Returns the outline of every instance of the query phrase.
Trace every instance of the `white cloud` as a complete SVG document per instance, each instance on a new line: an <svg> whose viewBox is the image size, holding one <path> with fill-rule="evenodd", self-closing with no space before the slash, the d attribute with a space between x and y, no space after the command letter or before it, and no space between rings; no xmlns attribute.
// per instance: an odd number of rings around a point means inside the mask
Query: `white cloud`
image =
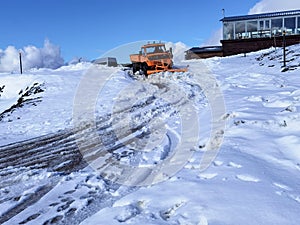
<svg viewBox="0 0 300 225"><path fill-rule="evenodd" d="M52 44L49 40L45 40L43 48L38 48L34 46L27 46L20 50L18 50L13 46L9 46L4 50L0 49L0 72L4 72L19 71L19 51L22 55L22 59L23 69L27 70L31 68L48 68L55 69L63 65L64 61L61 55L60 48Z"/></svg>
<svg viewBox="0 0 300 225"><path fill-rule="evenodd" d="M0 71L10 71L18 69L19 65L19 54L16 48L12 46L8 46L5 50L0 49Z"/></svg>
<svg viewBox="0 0 300 225"><path fill-rule="evenodd" d="M61 56L60 47L53 45L49 40L45 40L44 46L41 50L42 57L43 61L43 67L47 68L51 68L54 69L59 67L63 65L64 61L62 57Z"/></svg>
<svg viewBox="0 0 300 225"><path fill-rule="evenodd" d="M300 9L300 1L298 0L262 0L252 7L249 11L249 14L265 13L269 12L280 11L291 10Z"/></svg>
<svg viewBox="0 0 300 225"><path fill-rule="evenodd" d="M217 46L221 45L220 41L222 38L223 32L222 28L221 28L217 30L212 33L211 37L207 40L206 40L202 46Z"/></svg>

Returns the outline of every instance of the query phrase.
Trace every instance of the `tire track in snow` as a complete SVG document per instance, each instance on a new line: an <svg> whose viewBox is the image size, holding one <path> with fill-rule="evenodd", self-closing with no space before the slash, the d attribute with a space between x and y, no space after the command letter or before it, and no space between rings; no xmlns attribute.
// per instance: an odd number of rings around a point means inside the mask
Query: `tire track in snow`
<svg viewBox="0 0 300 225"><path fill-rule="evenodd" d="M14 184L23 182L22 178L16 179L17 175L33 170L40 169L46 169L56 174L52 177L48 178L49 180L46 185L44 185L37 189L34 193L30 194L23 200L17 203L0 217L0 224L4 223L31 205L37 202L40 198L46 194L59 182L61 174L67 174L80 169L86 166L73 138L73 133L65 131L58 134L53 134L28 140L23 142L16 143L0 147L0 171L1 181L0 188L8 188Z"/></svg>
<svg viewBox="0 0 300 225"><path fill-rule="evenodd" d="M21 174L25 171L40 169L45 169L54 174L45 185L40 186L34 193L27 195L25 199L17 204L2 215L0 213L0 222L1 224L17 215L30 206L36 203L57 185L61 178L75 171L79 171L87 166L77 146L76 140L81 138L82 132L86 134L84 138L88 137L91 127L87 124L74 130L66 130L58 133L47 135L16 143L11 144L4 146L0 146L0 176L3 181L0 185L0 189L8 187L13 184L22 182L23 179L15 180L15 175L19 173ZM141 118L138 122L132 129L134 131L132 136L128 137L128 133L122 133L121 140L116 141L112 134L114 129L122 130L125 125L111 120L112 116L108 114L103 117L97 119L97 129L102 138L106 140L105 146L111 155L108 157L117 157L113 153L136 138L143 138L144 133L140 131L150 123L153 118ZM171 104L167 103L156 106L156 100L153 96L153 92L149 92L143 103L139 102L134 105L115 112L116 115L127 114L136 111L150 110L155 117L158 117L165 113L170 113L171 106L178 107L182 107L185 103L179 99L175 99ZM94 145L94 141L90 139L90 144L85 147L93 150L90 152L91 158L101 154L101 145ZM152 85L157 87L161 92L160 94L169 94L170 88L166 83L153 83ZM85 209L87 211L93 207L95 212L104 205L100 200ZM75 216L73 215L65 215L62 220L65 224L67 220ZM101 200L101 194L96 198ZM113 129L112 122L116 122ZM111 195L106 198L110 199ZM89 213L85 212L86 216ZM85 216L81 215L82 219Z"/></svg>

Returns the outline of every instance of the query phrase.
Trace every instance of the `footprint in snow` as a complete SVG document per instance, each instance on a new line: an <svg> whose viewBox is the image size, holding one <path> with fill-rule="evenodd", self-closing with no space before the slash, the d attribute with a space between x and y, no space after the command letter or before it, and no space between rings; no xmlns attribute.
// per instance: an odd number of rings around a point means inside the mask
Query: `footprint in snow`
<svg viewBox="0 0 300 225"><path fill-rule="evenodd" d="M71 190L64 193L65 194L68 195L66 194L71 194L75 192L77 190Z"/></svg>
<svg viewBox="0 0 300 225"><path fill-rule="evenodd" d="M114 219L116 219L119 223L123 223L126 222L131 219L141 214L142 210L140 203L142 202L138 202L138 203L127 205L122 207L121 211L119 213Z"/></svg>
<svg viewBox="0 0 300 225"><path fill-rule="evenodd" d="M214 166L219 166L223 165L223 162L221 161L215 161L213 162Z"/></svg>
<svg viewBox="0 0 300 225"><path fill-rule="evenodd" d="M28 218L18 224L25 224L35 219L40 216L40 213L35 213L37 214L34 214L28 217Z"/></svg>
<svg viewBox="0 0 300 225"><path fill-rule="evenodd" d="M58 215L44 222L43 225L48 225L57 223L63 219L63 216L62 215Z"/></svg>
<svg viewBox="0 0 300 225"><path fill-rule="evenodd" d="M292 189L287 186L283 184L277 183L273 183L273 185L279 188L287 191L292 191L290 190Z"/></svg>
<svg viewBox="0 0 300 225"><path fill-rule="evenodd" d="M297 196L292 194L288 196L290 196L290 197L300 204L300 196Z"/></svg>
<svg viewBox="0 0 300 225"><path fill-rule="evenodd" d="M277 183L273 183L273 185L282 190L280 191L276 191L275 193L281 196L285 196L291 198L297 202L300 203L300 196L292 194L290 194L286 193L291 191L293 190L289 187L283 184Z"/></svg>
<svg viewBox="0 0 300 225"><path fill-rule="evenodd" d="M48 205L51 207L53 207L59 205L61 203L55 202Z"/></svg>
<svg viewBox="0 0 300 225"><path fill-rule="evenodd" d="M197 176L202 179L207 180L211 179L219 175L216 173L202 173Z"/></svg>
<svg viewBox="0 0 300 225"><path fill-rule="evenodd" d="M231 162L230 161L228 165L229 167L238 168L242 168L242 165Z"/></svg>
<svg viewBox="0 0 300 225"><path fill-rule="evenodd" d="M239 174L241 175L236 175L236 178L242 181L249 182L258 182L261 180L257 178L249 175L245 175Z"/></svg>

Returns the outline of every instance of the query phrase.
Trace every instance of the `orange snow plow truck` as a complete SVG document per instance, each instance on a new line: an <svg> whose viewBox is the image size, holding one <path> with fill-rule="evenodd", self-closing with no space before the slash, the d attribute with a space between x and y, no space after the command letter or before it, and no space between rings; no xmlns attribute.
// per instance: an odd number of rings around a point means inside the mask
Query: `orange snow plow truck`
<svg viewBox="0 0 300 225"><path fill-rule="evenodd" d="M144 45L142 46L140 52L139 50L139 54L132 54L130 55L130 59L132 63L132 67L134 75L137 71L138 71L147 76L152 74L155 73L167 71L174 72L186 72L188 68L174 68L172 59L173 58L172 49L171 47L168 51L167 51L164 43L158 43L152 42L154 43Z"/></svg>

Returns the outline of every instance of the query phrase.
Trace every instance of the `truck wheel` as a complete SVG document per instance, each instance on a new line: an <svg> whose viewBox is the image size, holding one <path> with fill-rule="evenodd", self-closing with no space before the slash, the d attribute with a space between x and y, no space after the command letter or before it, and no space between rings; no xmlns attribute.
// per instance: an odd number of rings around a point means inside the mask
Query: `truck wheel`
<svg viewBox="0 0 300 225"><path fill-rule="evenodd" d="M135 70L135 64L133 62L132 67L132 71L134 75L136 71Z"/></svg>
<svg viewBox="0 0 300 225"><path fill-rule="evenodd" d="M142 73L147 77L148 76L147 72L148 68L148 65L145 63L143 63L141 67Z"/></svg>
<svg viewBox="0 0 300 225"><path fill-rule="evenodd" d="M139 72L139 65L137 63L133 63L132 66L133 70L133 74L135 74L138 70Z"/></svg>

